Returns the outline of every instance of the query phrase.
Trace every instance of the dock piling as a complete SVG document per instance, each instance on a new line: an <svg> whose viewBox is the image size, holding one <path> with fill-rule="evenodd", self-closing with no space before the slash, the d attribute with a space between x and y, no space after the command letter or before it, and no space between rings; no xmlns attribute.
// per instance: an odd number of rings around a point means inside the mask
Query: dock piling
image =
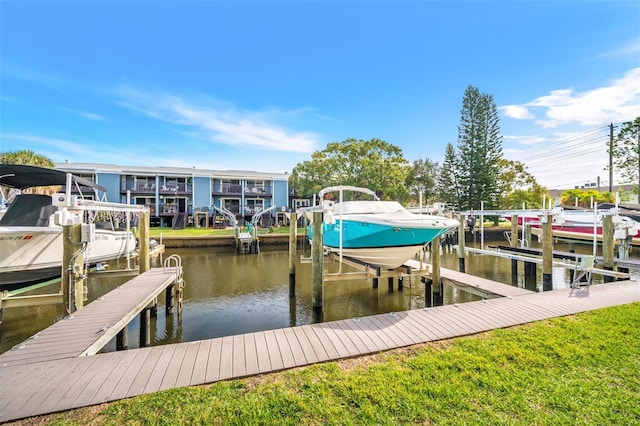
<svg viewBox="0 0 640 426"><path fill-rule="evenodd" d="M543 266L543 291L553 290L552 274L553 260L553 232L552 228L553 214L543 214L542 220Z"/></svg>
<svg viewBox="0 0 640 426"><path fill-rule="evenodd" d="M322 232L323 212L313 212L312 236L313 234L311 256L312 260L312 308L315 313L321 315L323 308L323 267L324 265Z"/></svg>
<svg viewBox="0 0 640 426"><path fill-rule="evenodd" d="M296 271L297 231L297 213L291 211L289 225L290 223L289 242L289 297L295 297L296 277L295 279Z"/></svg>
<svg viewBox="0 0 640 426"><path fill-rule="evenodd" d="M465 237L466 239L465 231L466 215L458 215L458 220L460 224L458 227L458 247L459 267L459 271L464 273L466 268L465 267Z"/></svg>
<svg viewBox="0 0 640 426"><path fill-rule="evenodd" d="M603 255L603 268L607 270L614 270L614 231L613 218L610 214L603 217L602 245ZM604 282L610 282L614 281L614 277L604 276Z"/></svg>

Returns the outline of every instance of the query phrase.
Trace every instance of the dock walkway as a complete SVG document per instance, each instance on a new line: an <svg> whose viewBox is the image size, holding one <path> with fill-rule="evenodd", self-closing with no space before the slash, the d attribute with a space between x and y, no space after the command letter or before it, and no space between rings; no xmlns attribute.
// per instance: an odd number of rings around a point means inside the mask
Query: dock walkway
<svg viewBox="0 0 640 426"><path fill-rule="evenodd" d="M198 385L368 354L411 345L468 335L586 311L640 301L640 283L631 281L620 281L578 289L568 289L500 298L351 319L257 332L211 339L87 356L10 365L0 364L0 422L92 405L172 388ZM468 275L466 281L476 278Z"/></svg>
<svg viewBox="0 0 640 426"><path fill-rule="evenodd" d="M15 365L30 364L96 354L122 330L131 320L156 299L158 295L176 280L176 267L169 268L154 268L136 277L77 311L36 334L23 343L0 355L0 366L5 367ZM5 384L0 382L4 394Z"/></svg>

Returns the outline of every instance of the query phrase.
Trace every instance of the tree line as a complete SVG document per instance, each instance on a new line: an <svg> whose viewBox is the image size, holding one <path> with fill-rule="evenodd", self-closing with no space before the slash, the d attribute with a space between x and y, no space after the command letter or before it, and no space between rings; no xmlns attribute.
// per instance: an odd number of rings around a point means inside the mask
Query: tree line
<svg viewBox="0 0 640 426"><path fill-rule="evenodd" d="M409 163L404 157L400 148L385 141L377 139L365 140L347 139L342 142L330 142L324 150L314 152L310 160L300 163L293 169L290 184L299 196L310 197L324 187L339 185L349 185L365 187L376 191L381 198L416 204L422 194L427 202L441 201L459 210L488 209L518 209L524 207L531 209L543 208L542 203L548 193L547 189L539 184L523 163L506 159L503 155L498 112L493 96L482 92L470 85L466 89L463 97L456 147L451 143L447 143L442 164L426 158ZM631 122L624 123L618 137L617 149L614 153L617 165L627 177L636 175L640 184L640 117ZM607 192L600 197L613 202L614 195Z"/></svg>

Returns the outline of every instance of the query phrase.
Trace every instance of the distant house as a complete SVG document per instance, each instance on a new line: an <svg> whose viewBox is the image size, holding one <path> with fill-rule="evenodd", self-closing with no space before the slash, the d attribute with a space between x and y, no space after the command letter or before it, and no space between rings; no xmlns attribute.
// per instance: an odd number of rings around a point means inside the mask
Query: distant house
<svg viewBox="0 0 640 426"><path fill-rule="evenodd" d="M234 215L240 224L248 222L255 213L275 206L278 212L291 211L307 201L297 197L289 187L289 174L251 171L200 169L194 168L129 166L89 163L57 163L55 168L92 180L107 189L107 201L145 205L149 207L152 225L171 226L178 214L190 220L195 212L205 211L210 213L210 226L216 223L213 207L223 207ZM269 216L273 221L275 213Z"/></svg>

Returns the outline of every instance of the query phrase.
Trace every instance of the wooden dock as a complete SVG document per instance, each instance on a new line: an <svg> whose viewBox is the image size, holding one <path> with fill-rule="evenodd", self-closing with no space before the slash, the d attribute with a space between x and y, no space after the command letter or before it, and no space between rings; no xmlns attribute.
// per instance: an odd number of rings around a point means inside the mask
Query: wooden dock
<svg viewBox="0 0 640 426"><path fill-rule="evenodd" d="M26 341L0 355L0 366L22 365L96 354L120 332L135 317L154 301L160 293L176 280L176 267L169 268L155 268L134 278L86 306L31 337Z"/></svg>
<svg viewBox="0 0 640 426"><path fill-rule="evenodd" d="M42 361L28 360L21 365L15 357L11 364L0 363L0 422L87 406L172 388L205 384L226 379L238 378L321 362L353 357L416 344L452 338L607 307L640 301L640 282L620 281L578 289L568 289L537 293L529 292L515 296L330 322L237 335L205 340L78 357L61 358ZM475 277L467 275L465 282L474 281Z"/></svg>

